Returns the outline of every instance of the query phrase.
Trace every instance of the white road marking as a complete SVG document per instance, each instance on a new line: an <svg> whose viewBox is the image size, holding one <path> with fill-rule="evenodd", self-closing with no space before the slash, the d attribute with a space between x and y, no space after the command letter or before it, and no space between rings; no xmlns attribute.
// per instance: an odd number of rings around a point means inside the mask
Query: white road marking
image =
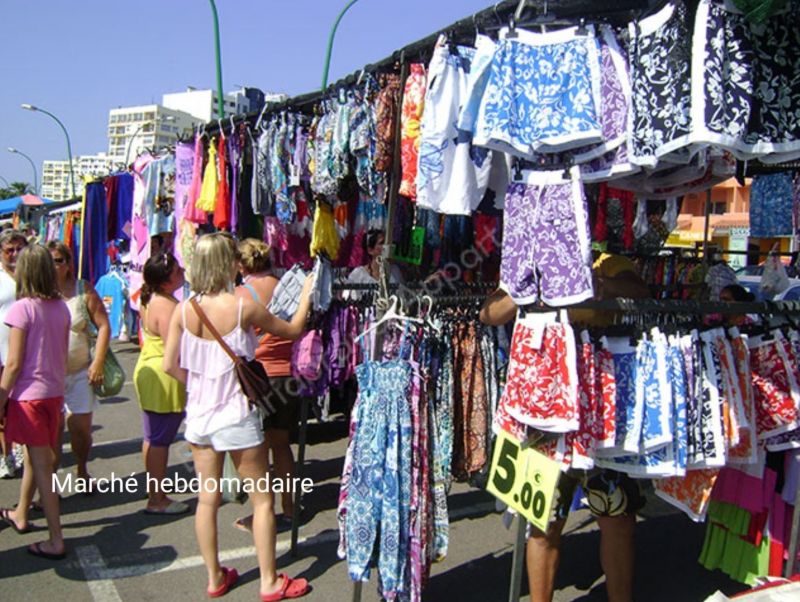
<svg viewBox="0 0 800 602"><path fill-rule="evenodd" d="M80 561L80 565L86 576L95 602L122 602L112 580L155 574L166 573L203 566L203 558L199 555L167 561L144 563L156 553L146 550L140 552L113 557L113 563L121 566L108 568L97 547L90 544L76 549ZM252 545L219 552L219 556L222 563L245 558L253 558L256 552ZM451 521L495 510L494 501L476 506L460 509L449 514ZM298 537L298 546L311 542L315 544L323 544L337 542L339 538L338 532L332 531L316 536ZM290 538L277 541L276 548L276 556L289 552L291 545Z"/></svg>
<svg viewBox="0 0 800 602"><path fill-rule="evenodd" d="M75 549L77 555L88 585L91 595L96 602L123 602L113 582L106 574L108 570L98 547L93 545L80 546Z"/></svg>

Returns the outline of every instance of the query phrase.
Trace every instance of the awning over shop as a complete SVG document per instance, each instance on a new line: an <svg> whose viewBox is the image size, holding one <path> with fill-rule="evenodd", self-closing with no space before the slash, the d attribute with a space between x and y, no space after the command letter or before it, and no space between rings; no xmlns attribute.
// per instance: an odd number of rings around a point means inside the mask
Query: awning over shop
<svg viewBox="0 0 800 602"><path fill-rule="evenodd" d="M51 199L44 198L36 195L27 194L6 199L0 200L0 215L4 215L15 212L19 207L21 205L33 206L49 204L55 202Z"/></svg>

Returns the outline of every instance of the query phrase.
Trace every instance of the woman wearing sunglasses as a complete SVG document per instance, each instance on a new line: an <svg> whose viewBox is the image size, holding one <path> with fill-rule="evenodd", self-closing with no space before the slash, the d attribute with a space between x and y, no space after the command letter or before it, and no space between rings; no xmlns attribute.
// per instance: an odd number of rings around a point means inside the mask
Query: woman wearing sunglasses
<svg viewBox="0 0 800 602"><path fill-rule="evenodd" d="M81 482L81 488L88 493L92 491L91 478L88 471L88 460L92 445L92 419L96 401L92 386L103 382L103 367L111 333L110 324L104 304L90 283L76 278L71 250L62 241L50 241L47 245L55 265L57 287L70 311L71 319L65 395L65 405L67 412L67 426L70 434L71 446L77 464L77 479ZM93 358L90 353L90 329L96 330L97 338Z"/></svg>

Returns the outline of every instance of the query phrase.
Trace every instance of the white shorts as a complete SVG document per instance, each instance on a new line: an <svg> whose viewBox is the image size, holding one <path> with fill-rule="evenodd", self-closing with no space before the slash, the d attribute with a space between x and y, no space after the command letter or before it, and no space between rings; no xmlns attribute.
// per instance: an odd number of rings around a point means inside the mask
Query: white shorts
<svg viewBox="0 0 800 602"><path fill-rule="evenodd" d="M258 411L254 410L240 422L225 427L206 435L199 435L193 432L188 424L183 437L192 444L200 446L210 446L216 451L227 451L251 448L260 445L264 440L262 424Z"/></svg>
<svg viewBox="0 0 800 602"><path fill-rule="evenodd" d="M96 402L96 397L88 381L88 369L84 369L76 373L67 375L65 382L64 405L65 411L71 414L86 414L91 413L95 410Z"/></svg>

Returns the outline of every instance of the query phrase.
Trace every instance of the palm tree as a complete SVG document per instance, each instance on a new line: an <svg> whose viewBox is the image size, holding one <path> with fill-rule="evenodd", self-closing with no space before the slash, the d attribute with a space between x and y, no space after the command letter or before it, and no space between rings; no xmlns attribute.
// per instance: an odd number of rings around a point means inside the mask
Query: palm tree
<svg viewBox="0 0 800 602"><path fill-rule="evenodd" d="M29 183L21 182L12 182L10 186L6 188L0 188L0 199L5 199L23 195L26 194L36 194L33 188Z"/></svg>

